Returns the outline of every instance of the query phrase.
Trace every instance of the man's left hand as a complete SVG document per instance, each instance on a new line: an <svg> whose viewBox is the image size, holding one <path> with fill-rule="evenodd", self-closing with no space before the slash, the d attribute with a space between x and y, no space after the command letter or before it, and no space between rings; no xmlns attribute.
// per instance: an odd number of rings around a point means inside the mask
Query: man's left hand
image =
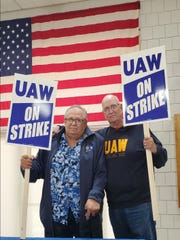
<svg viewBox="0 0 180 240"><path fill-rule="evenodd" d="M86 221L87 220L89 220L91 216L95 216L95 215L100 209L100 203L99 203L93 199L88 199L85 205L86 214L85 212Z"/></svg>

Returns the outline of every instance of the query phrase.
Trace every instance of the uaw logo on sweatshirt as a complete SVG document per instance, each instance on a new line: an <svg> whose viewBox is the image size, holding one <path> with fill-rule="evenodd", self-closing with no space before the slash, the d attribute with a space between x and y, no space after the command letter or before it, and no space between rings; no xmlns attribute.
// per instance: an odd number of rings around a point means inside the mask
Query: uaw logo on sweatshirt
<svg viewBox="0 0 180 240"><path fill-rule="evenodd" d="M106 159L111 158L118 158L116 157L124 156L126 151L128 140L129 139L113 139L111 140L107 140L105 141L104 150L106 157Z"/></svg>

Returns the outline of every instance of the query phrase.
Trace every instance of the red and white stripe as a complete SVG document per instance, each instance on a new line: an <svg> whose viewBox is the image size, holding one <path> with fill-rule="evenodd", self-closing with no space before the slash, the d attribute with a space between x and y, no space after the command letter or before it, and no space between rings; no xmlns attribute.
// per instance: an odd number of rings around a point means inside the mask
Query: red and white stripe
<svg viewBox="0 0 180 240"><path fill-rule="evenodd" d="M101 104L102 98L107 94L116 94L121 101L121 71L120 56L125 53L137 51L139 48L139 1L134 2L86 9L35 17L32 18L32 70L33 74L38 75L46 80L51 79L58 81L58 87L54 119L54 124L63 123L63 116L66 108L73 104L79 104L85 107L88 111L89 125L102 125L104 122L104 117L102 113ZM12 86L14 76L2 77L0 91L1 95L0 104L1 108L0 121L1 128L6 128L8 123L8 118L10 115L10 109Z"/></svg>

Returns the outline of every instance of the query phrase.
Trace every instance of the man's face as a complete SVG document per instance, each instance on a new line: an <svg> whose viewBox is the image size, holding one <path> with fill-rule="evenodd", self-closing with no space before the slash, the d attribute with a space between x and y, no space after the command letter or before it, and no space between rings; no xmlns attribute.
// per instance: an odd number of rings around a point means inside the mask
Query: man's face
<svg viewBox="0 0 180 240"><path fill-rule="evenodd" d="M102 108L103 108L104 115L107 121L111 124L111 123L120 122L122 123L123 112L122 111L122 105L116 100L118 99L112 98L107 98L106 100L105 98L102 104Z"/></svg>
<svg viewBox="0 0 180 240"><path fill-rule="evenodd" d="M67 113L65 117L64 123L65 127L66 135L77 140L80 139L84 132L87 125L87 120L85 118L84 113L80 110L82 109L76 108L71 108Z"/></svg>

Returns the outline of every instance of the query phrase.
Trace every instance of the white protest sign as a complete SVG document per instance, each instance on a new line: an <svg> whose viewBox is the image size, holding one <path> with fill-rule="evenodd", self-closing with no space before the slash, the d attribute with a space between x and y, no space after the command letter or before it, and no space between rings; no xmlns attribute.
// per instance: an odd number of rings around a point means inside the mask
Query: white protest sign
<svg viewBox="0 0 180 240"><path fill-rule="evenodd" d="M27 75L15 74L14 79L12 98L11 107L11 112L9 120L8 127L7 141L8 143L24 145L42 148L43 149L50 149L52 127L53 119L53 115L56 96L57 82L51 80L39 78L32 75Z"/></svg>
<svg viewBox="0 0 180 240"><path fill-rule="evenodd" d="M141 123L149 121L168 119L169 117L169 102L167 82L166 66L165 55L165 50L164 46L154 48L140 51L129 54L122 55L121 58L122 73L123 95L123 103L124 121L124 125L129 125Z"/></svg>

